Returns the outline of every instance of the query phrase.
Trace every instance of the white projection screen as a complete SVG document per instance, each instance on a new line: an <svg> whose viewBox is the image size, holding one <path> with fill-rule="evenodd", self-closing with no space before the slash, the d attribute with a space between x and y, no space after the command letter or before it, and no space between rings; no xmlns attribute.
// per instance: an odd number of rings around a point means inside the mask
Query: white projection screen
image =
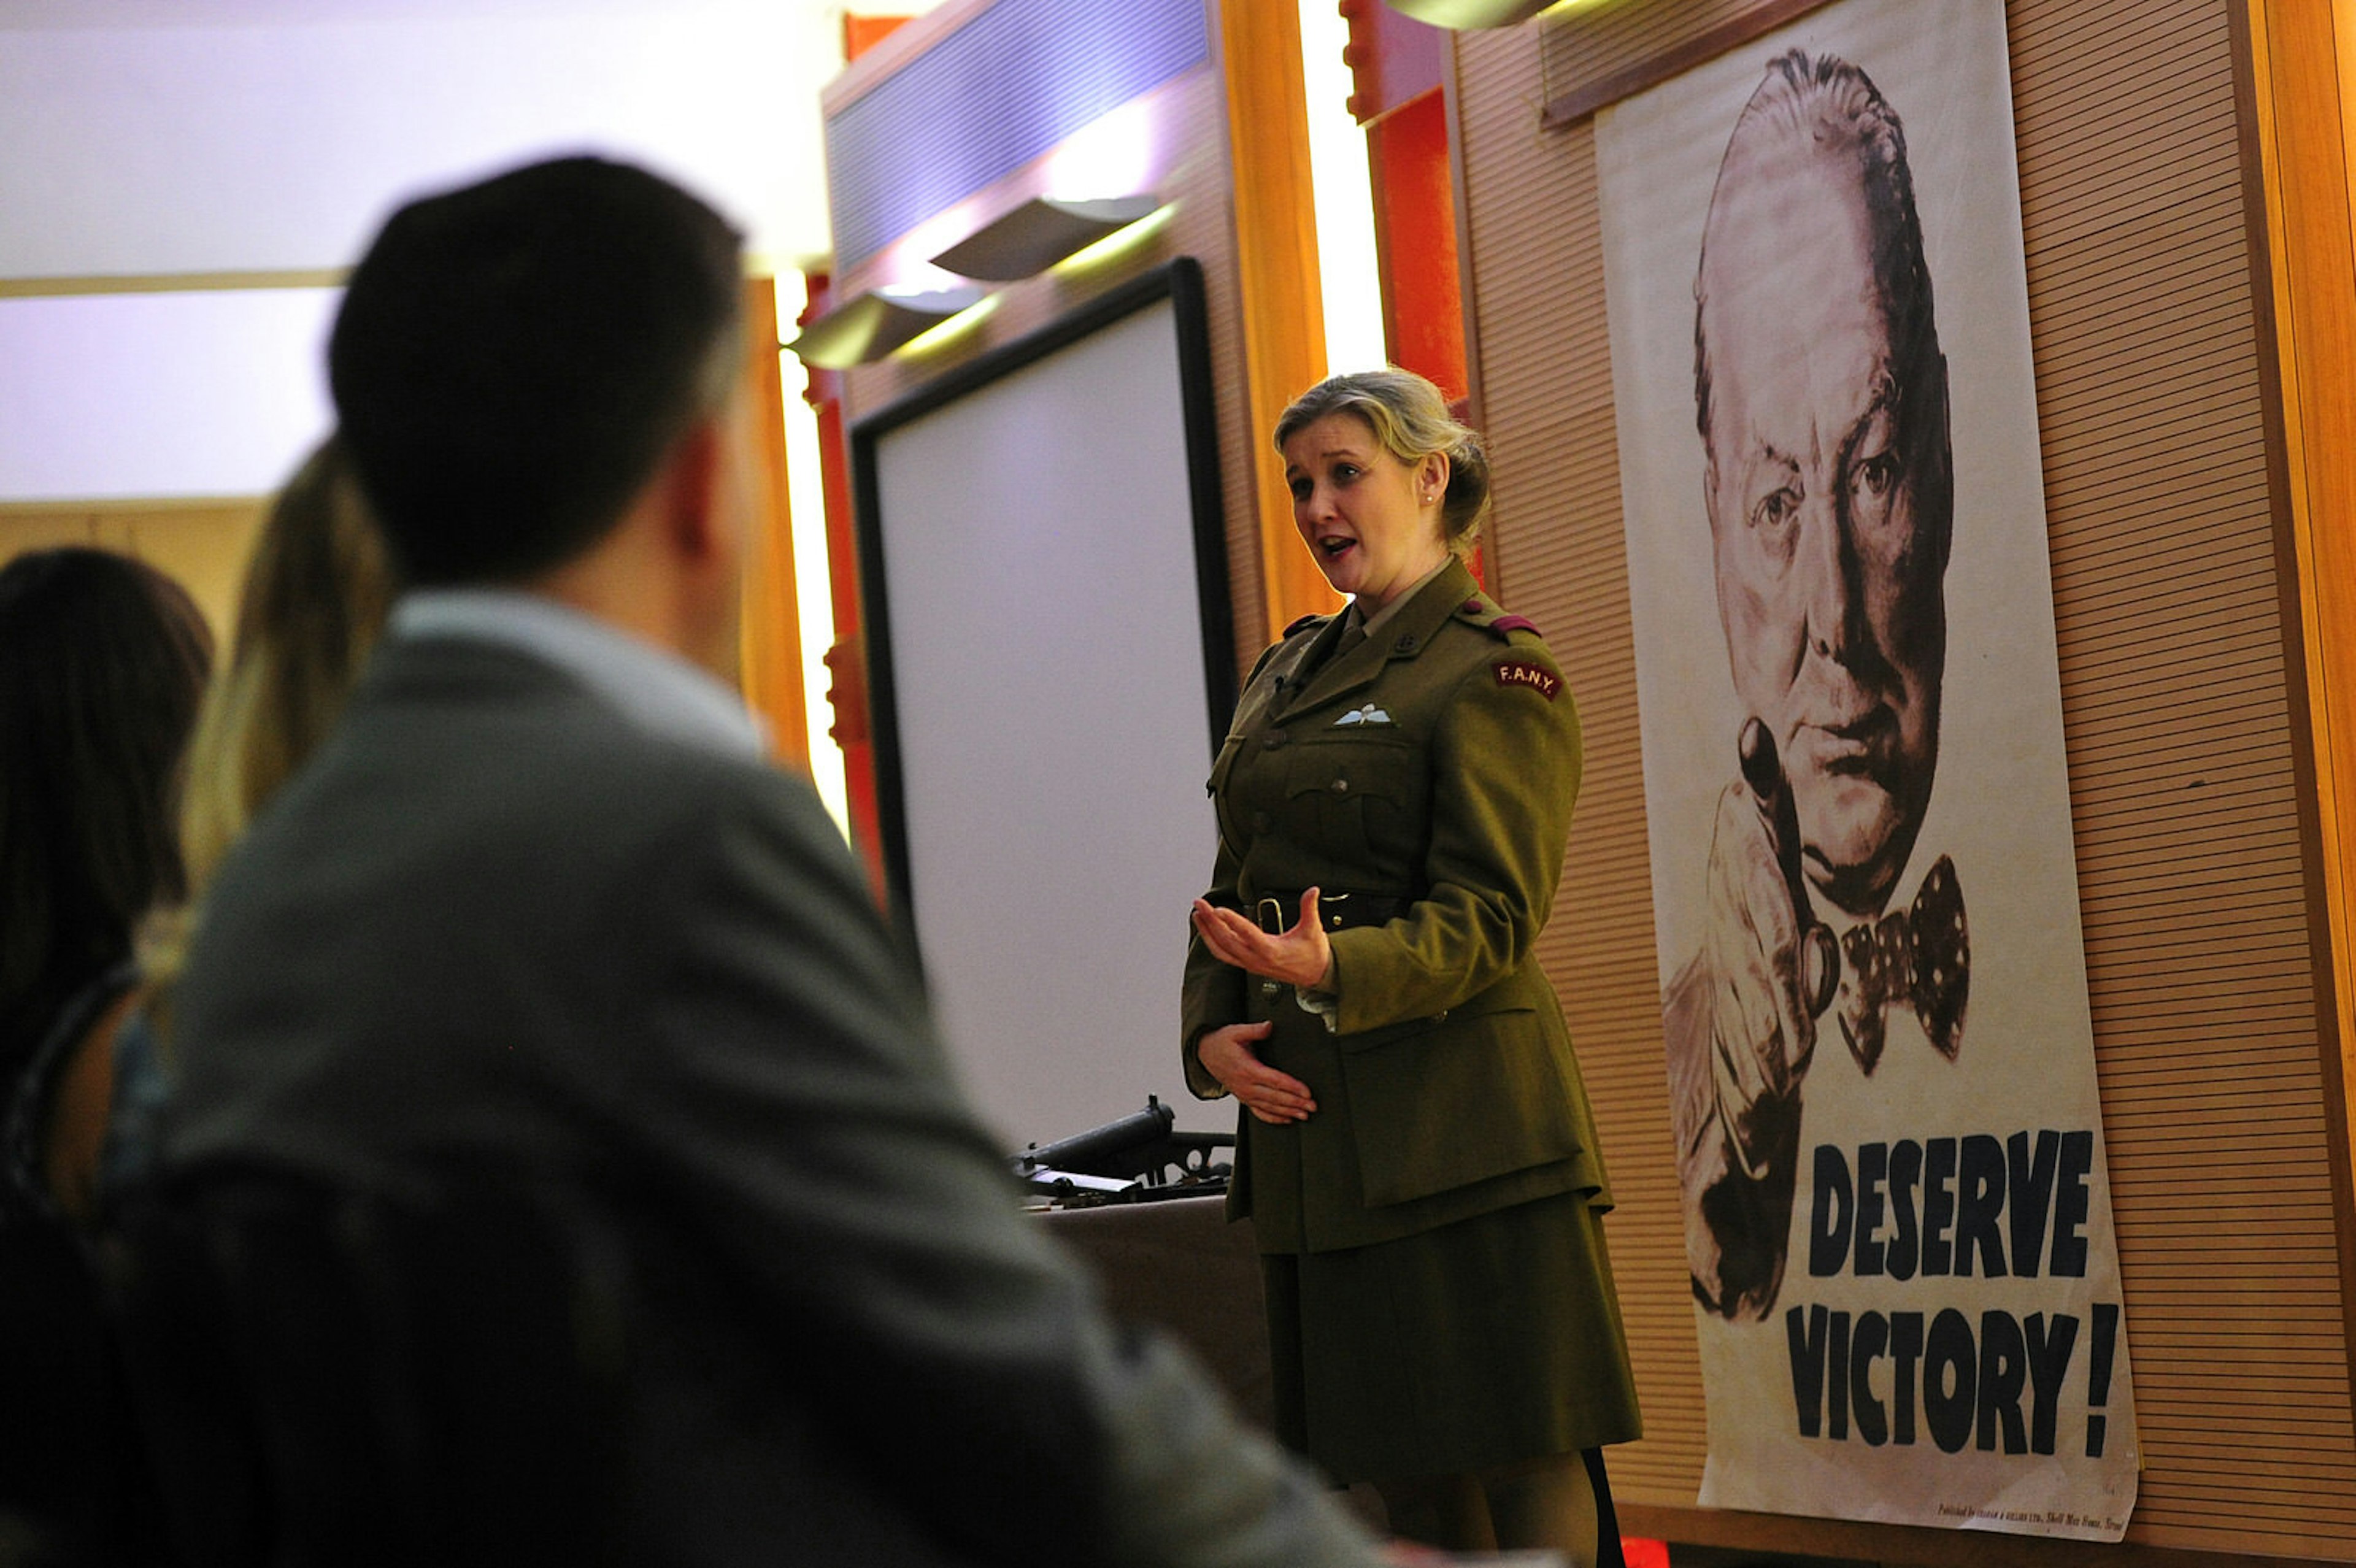
<svg viewBox="0 0 2356 1568"><path fill-rule="evenodd" d="M1174 1109L1180 1128L1224 1130L1233 1110L1194 1101L1178 1070L1177 1010L1189 902L1207 883L1216 833L1205 781L1235 699L1224 543L1199 271L1182 260L885 410L853 430L880 816L899 918L912 921L945 1035L969 1091L1010 1152L1085 1131L1143 1107L1150 1093Z"/></svg>

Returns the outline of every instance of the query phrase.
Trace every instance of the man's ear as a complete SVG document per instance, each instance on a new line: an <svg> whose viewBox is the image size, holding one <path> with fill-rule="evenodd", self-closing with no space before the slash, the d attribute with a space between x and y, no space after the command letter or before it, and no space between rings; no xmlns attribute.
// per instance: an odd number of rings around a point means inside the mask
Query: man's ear
<svg viewBox="0 0 2356 1568"><path fill-rule="evenodd" d="M663 517L667 538L680 560L700 563L727 551L724 466L729 453L719 414L700 417L675 443L665 464L662 480Z"/></svg>

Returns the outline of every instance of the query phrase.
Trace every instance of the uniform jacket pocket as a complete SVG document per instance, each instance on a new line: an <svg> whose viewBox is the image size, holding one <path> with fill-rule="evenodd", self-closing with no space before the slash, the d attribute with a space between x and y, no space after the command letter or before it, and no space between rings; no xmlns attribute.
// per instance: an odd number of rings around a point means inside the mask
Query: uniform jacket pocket
<svg viewBox="0 0 2356 1568"><path fill-rule="evenodd" d="M1421 752L1404 738L1351 733L1346 735L1321 734L1290 745L1285 765L1286 827L1295 842L1357 866L1369 860L1375 836L1394 826L1410 805L1412 774Z"/></svg>
<svg viewBox="0 0 2356 1568"><path fill-rule="evenodd" d="M1451 1014L1415 1029L1383 1030L1381 1041L1344 1053L1343 1063L1365 1202L1370 1208L1404 1202L1574 1156L1581 1149L1569 1089L1537 1008Z"/></svg>

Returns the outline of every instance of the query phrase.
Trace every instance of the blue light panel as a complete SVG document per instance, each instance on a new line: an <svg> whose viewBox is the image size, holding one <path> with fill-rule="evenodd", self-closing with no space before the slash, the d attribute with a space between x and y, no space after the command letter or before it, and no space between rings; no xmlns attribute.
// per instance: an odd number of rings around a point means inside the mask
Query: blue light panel
<svg viewBox="0 0 2356 1568"><path fill-rule="evenodd" d="M836 267L851 269L927 218L1037 158L1093 120L1209 59L1207 14L1204 0L1001 0L828 120L826 143Z"/></svg>

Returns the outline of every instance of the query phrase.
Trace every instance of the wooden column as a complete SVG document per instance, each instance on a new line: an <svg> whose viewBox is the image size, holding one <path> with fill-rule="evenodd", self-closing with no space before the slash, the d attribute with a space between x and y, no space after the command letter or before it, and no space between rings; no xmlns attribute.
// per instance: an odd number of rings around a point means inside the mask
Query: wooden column
<svg viewBox="0 0 2356 1568"><path fill-rule="evenodd" d="M1226 0L1219 7L1240 271L1252 463L1259 516L1260 560L1269 639L1302 613L1334 610L1341 605L1293 529L1281 462L1268 442L1277 418L1290 400L1323 376L1326 362L1298 12L1287 0Z"/></svg>
<svg viewBox="0 0 2356 1568"><path fill-rule="evenodd" d="M741 683L746 704L770 725L773 755L807 773L809 747L783 426L783 395L775 279L748 278L744 289L744 379L747 416L755 423L755 531L744 584L740 659Z"/></svg>
<svg viewBox="0 0 2356 1568"><path fill-rule="evenodd" d="M2356 158L2356 94L2346 88L2356 69L2356 3L2248 4L2252 117L2266 227L2261 302L2270 302L2283 484L2286 622L2298 633L2312 736L2319 949L2330 959L2322 979L2336 1019L2340 1083L2336 1127L2344 1147L2356 1119L2356 247L2348 171ZM2356 1212L2356 1150L2343 1147L2341 1215ZM2356 1238L2342 1232L2343 1272L2356 1299Z"/></svg>

